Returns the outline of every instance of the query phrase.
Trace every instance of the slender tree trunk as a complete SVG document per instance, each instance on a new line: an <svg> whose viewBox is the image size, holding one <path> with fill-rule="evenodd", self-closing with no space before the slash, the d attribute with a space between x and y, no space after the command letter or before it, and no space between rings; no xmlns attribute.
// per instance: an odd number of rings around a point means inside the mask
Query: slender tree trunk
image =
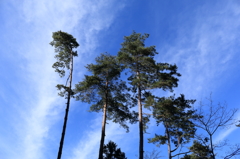
<svg viewBox="0 0 240 159"><path fill-rule="evenodd" d="M215 154L214 153L212 139L212 135L210 133L210 147L213 158L214 159L215 159Z"/></svg>
<svg viewBox="0 0 240 159"><path fill-rule="evenodd" d="M139 146L139 159L143 159L144 152L143 147L143 128L142 113L142 109L141 94L141 89L139 84L138 89L138 100L139 116L139 133L140 137ZM139 80L139 72L137 72L137 77Z"/></svg>
<svg viewBox="0 0 240 159"><path fill-rule="evenodd" d="M103 151L105 136L106 119L107 113L107 109L108 99L107 101L108 97L108 92L106 89L105 98L105 103L103 111L103 115L102 126L101 138L100 143L99 155L98 159L103 159ZM108 82L106 82L106 87L108 87Z"/></svg>
<svg viewBox="0 0 240 159"><path fill-rule="evenodd" d="M164 123L166 130L166 134L168 142L168 158L171 159L172 159L171 150L171 146L170 137L168 129L168 126L165 124Z"/></svg>
<svg viewBox="0 0 240 159"><path fill-rule="evenodd" d="M70 104L70 99L72 91L71 89L72 81L73 65L73 56L71 52L71 66L70 70L69 83L69 87L67 100L65 114L63 127L62 131L62 135L61 137L59 149L57 159L61 159L62 152L64 141L66 129L68 117L68 115Z"/></svg>

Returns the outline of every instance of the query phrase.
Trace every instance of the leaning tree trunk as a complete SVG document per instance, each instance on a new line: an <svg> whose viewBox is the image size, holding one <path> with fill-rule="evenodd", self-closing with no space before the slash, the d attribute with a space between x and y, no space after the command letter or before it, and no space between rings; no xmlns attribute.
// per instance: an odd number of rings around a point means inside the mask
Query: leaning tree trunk
<svg viewBox="0 0 240 159"><path fill-rule="evenodd" d="M62 152L64 141L66 129L68 117L68 115L70 104L70 99L72 92L71 88L72 84L72 80L73 66L73 55L71 52L71 62L69 80L69 87L67 101L66 109L65 114L63 127L62 131L62 135L61 137L59 149L57 159L61 159Z"/></svg>
<svg viewBox="0 0 240 159"><path fill-rule="evenodd" d="M102 159L103 159L103 151L105 136L106 119L107 113L108 96L108 92L106 89L105 97L105 102L103 110L103 114L102 127L101 138L100 142L99 157L97 158ZM106 88L108 87L108 82L106 82Z"/></svg>
<svg viewBox="0 0 240 159"><path fill-rule="evenodd" d="M138 101L139 117L139 138L140 136L139 143L139 159L143 159L144 150L143 149L143 128L142 113L142 109L141 94L141 89L139 84L138 86ZM137 77L139 80L139 72L137 72Z"/></svg>

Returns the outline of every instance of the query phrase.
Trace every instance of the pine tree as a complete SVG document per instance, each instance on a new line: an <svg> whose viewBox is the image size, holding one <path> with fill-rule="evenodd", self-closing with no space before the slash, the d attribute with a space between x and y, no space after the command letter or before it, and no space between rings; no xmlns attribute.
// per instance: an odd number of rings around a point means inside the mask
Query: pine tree
<svg viewBox="0 0 240 159"><path fill-rule="evenodd" d="M128 159L125 157L125 153L120 150L122 149L118 148L117 149L117 144L111 141L109 141L109 143L103 146L105 147L103 149L104 157L102 158L107 159Z"/></svg>
<svg viewBox="0 0 240 159"><path fill-rule="evenodd" d="M62 152L67 123L68 115L70 104L70 99L73 94L73 92L71 88L72 84L73 66L73 57L78 55L77 51L73 51L73 49L78 47L79 45L74 37L66 32L59 31L57 32L53 32L52 39L54 40L49 44L55 47L55 52L58 53L54 56L57 60L58 61L54 63L52 67L55 69L55 72L59 73L60 77L64 77L65 75L65 70L69 70L69 74L67 78L66 85L58 84L57 87L60 91L64 90L58 94L67 98L66 109L61 139L57 159L61 159Z"/></svg>
<svg viewBox="0 0 240 159"><path fill-rule="evenodd" d="M149 140L150 143L156 143L161 145L166 144L168 147L168 158L171 159L176 156L180 155L185 153L178 153L174 155L173 154L181 145L189 142L191 138L194 138L195 133L196 129L193 120L197 118L197 115L195 114L195 110L190 109L192 104L196 101L194 100L186 100L184 96L181 93L180 97L176 98L173 96L166 98L165 97L153 99L148 98L148 100L147 104L151 104L153 109L153 116L156 120L157 124L158 125L162 123L165 129L165 134L163 135L159 135L155 134L155 137ZM173 146L174 144L174 148L172 148Z"/></svg>
<svg viewBox="0 0 240 159"><path fill-rule="evenodd" d="M189 148L190 152L193 152L190 154L186 155L180 159L213 159L213 157L211 153L211 150L210 150L208 145L204 145L204 143L202 143L199 141L195 140L193 143L193 145Z"/></svg>
<svg viewBox="0 0 240 159"><path fill-rule="evenodd" d="M143 118L142 107L145 98L150 92L146 90L157 88L162 88L163 90L172 89L172 87L177 87L178 79L173 76L180 76L180 74L176 72L178 67L175 65L170 65L166 63L156 63L153 58L157 54L156 50L154 46L145 47L145 39L149 37L149 34L142 35L139 33L134 32L129 36L124 36L124 42L120 45L123 45L118 54L118 60L129 70L130 74L128 78L132 87L131 91L135 94L136 92L135 100L137 99L138 104L139 122L139 159L143 159L143 155L144 151L143 146L143 141L144 123L149 119Z"/></svg>
<svg viewBox="0 0 240 159"><path fill-rule="evenodd" d="M75 89L76 95L77 100L80 100L84 102L91 103L90 111L94 111L96 112L103 111L102 128L100 144L99 155L99 159L103 159L103 149L105 136L106 120L112 120L113 122L118 123L128 131L128 127L126 123L128 120L132 123L136 122L137 118L137 113L131 113L128 106L130 106L129 99L130 95L126 92L127 88L126 83L120 80L119 80L123 67L117 63L116 58L108 54L102 54L96 58L96 64L90 64L86 67L92 74L91 76L85 75L85 79L77 84Z"/></svg>

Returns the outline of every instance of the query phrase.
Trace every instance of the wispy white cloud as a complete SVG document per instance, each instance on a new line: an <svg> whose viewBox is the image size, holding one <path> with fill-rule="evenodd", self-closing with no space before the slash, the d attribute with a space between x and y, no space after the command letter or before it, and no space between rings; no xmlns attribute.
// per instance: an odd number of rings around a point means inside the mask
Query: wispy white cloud
<svg viewBox="0 0 240 159"><path fill-rule="evenodd" d="M55 130L50 129L55 125L60 125L58 129L61 130L62 118L64 111L64 99L57 98L57 92L54 85L62 82L50 66L55 62L53 50L49 44L51 40L52 32L60 30L68 32L74 35L77 39L80 45L78 50L79 56L76 60L75 67L75 75L79 81L84 73L82 69L86 64L94 60L93 56L98 46L100 45L99 36L109 28L114 21L119 11L124 8L124 1L119 1L95 0L91 1L83 0L71 0L67 1L57 0L50 1L44 0L34 2L29 0L19 2L11 0L8 6L9 12L5 15L5 19L9 19L4 25L9 29L4 30L3 36L6 44L4 48L7 52L2 55L13 68L10 74L1 75L7 82L1 83L1 88L5 84L15 93L3 94L2 91L0 95L7 106L0 108L6 115L1 118L1 122L8 122L4 128L0 128L0 156L10 159L14 158L35 159L46 158L52 155L47 153L50 146L45 145L54 145L49 140L57 140L52 149L56 150L58 146L58 140L55 134ZM237 62L232 63L231 60L239 60L236 44L239 40L240 35L240 24L238 20L240 15L239 3L235 1L230 1L224 5L218 5L210 10L205 9L210 6L204 6L197 11L195 16L196 22L193 28L188 30L185 28L179 28L179 34L178 43L170 47L167 46L158 52L165 52L167 56L162 56L168 63L176 63L179 67L179 71L182 75L177 93L183 93L190 97L199 97L217 89L221 82L228 77L226 71L237 66ZM98 128L93 128L84 132L84 136L79 143L72 151L74 154L73 158L92 155L96 156L98 149L100 137L98 121L92 125L98 125ZM115 135L113 134L118 131L118 125L109 124L107 127L107 139L116 138L117 143L121 141L124 130ZM9 80L12 76L16 80ZM8 101L9 97L11 97L11 101Z"/></svg>
<svg viewBox="0 0 240 159"><path fill-rule="evenodd" d="M100 141L101 133L101 127L102 115L99 115L97 118L91 121L91 128L84 132L83 135L78 144L72 151L74 152L69 154L74 154L68 159L76 159L97 158L99 150ZM137 129L137 125L130 125L130 132L126 134L126 130L120 127L119 124L114 123L110 121L108 121L106 127L105 145L110 140L111 140L116 143L117 143L118 147L120 147L123 152L127 152L127 150L131 150L133 152L137 151L137 147L132 147L130 143L137 139L137 135L135 134L139 134L135 131Z"/></svg>
<svg viewBox="0 0 240 159"><path fill-rule="evenodd" d="M240 59L239 52L240 22L240 10L239 12L240 5L238 1L219 2L215 4L207 3L197 9L191 16L195 23L194 24L186 22L178 28L178 35L176 39L177 42L170 46L169 45L165 46L160 45L160 53L165 53L159 55L158 60L163 61L164 60L172 64L176 63L182 76L180 79L179 86L175 91L176 94L183 93L189 98L200 100L208 96L212 92L221 91L221 85L231 78L232 74L229 72L232 70L238 70L239 66L238 65ZM237 128L234 127L220 132L215 141L225 138L233 132ZM182 15L179 15L179 19L181 19ZM228 99L220 99L224 101ZM238 118L240 118L238 113Z"/></svg>
<svg viewBox="0 0 240 159"><path fill-rule="evenodd" d="M240 34L239 27L240 29L240 22L236 19L239 19L240 15L237 10L240 6L232 1L230 1L226 4L220 3L216 6L212 7L210 2L203 6L198 8L191 17L195 21L191 21L191 25L187 22L178 28L177 37L175 41L178 41L174 45L159 47L161 49L159 52L164 54L159 55L159 62L164 60L172 64L176 63L179 68L179 72L183 75L180 79L179 88L175 90L179 93L183 93L191 97L202 97L202 95L210 92L218 88L222 81L224 81L229 76L226 71L233 67L237 67L237 64L233 61L240 58L236 47ZM181 15L179 15L179 19L181 19Z"/></svg>
<svg viewBox="0 0 240 159"><path fill-rule="evenodd" d="M234 124L228 127L226 127L222 129L221 128L219 132L214 139L214 143L217 143L222 141L226 139L228 140L228 138L227 137L233 133L236 133L233 131L235 131L240 128L238 127ZM239 110L238 110L233 118L235 122L236 121L239 121L240 117L240 113ZM239 138L233 138L232 141L235 142L239 142L238 139Z"/></svg>
<svg viewBox="0 0 240 159"><path fill-rule="evenodd" d="M101 129L101 116L100 116L93 121L91 121L91 126L90 130L85 131L82 138L80 140L77 146L72 150L73 152L73 156L68 158L74 159L81 158L79 159L92 158L97 158L98 154L100 139L101 133L100 135ZM108 131L108 128L107 129Z"/></svg>
<svg viewBox="0 0 240 159"><path fill-rule="evenodd" d="M85 10L84 14L79 18L78 24L75 28L75 32L78 38L77 38L80 44L81 45L78 54L79 52L79 58L76 59L76 67L80 68L80 67L84 66L90 62L94 61L95 57L96 49L100 44L99 40L98 40L102 34L99 34L108 30L111 25L114 21L119 11L124 8L124 1L118 2L120 1L111 1L103 0L99 1L96 0L92 1L87 1L82 4L83 5L79 5L79 10ZM81 78L83 71L79 71L81 72L77 72L77 76Z"/></svg>
<svg viewBox="0 0 240 159"><path fill-rule="evenodd" d="M50 128L62 117L64 110L64 100L58 97L55 85L62 82L51 67L54 62L54 49L48 44L51 40L52 32L62 30L73 34L77 39L81 46L80 62L90 60L94 50L98 46L97 33L108 28L111 24L117 11L123 7L121 3L113 1L111 2L105 0L97 1L87 1L83 0L79 1L72 0L68 1L58 1L60 0L50 1L44 0L35 2L26 0L22 3L9 1L10 5L17 11L11 12L19 15L12 15L11 20L12 22L8 24L11 31L8 35L15 37L19 40L19 44L13 44L15 57L21 58L22 60L14 64L21 73L12 72L23 82L19 85L13 84L14 90L19 96L17 101L12 102L12 106L8 108L17 110L10 112L8 117L5 116L11 126L8 130L13 130L13 134L8 136L0 136L0 141L8 140L0 145L5 153L0 151L1 156L9 159L13 158L36 159L46 158L48 156L43 152L48 151L45 145L52 145L47 141L55 136L51 135ZM15 148L10 142L12 136L16 136L14 144ZM86 56L85 60L81 60L84 54ZM7 43L13 43L10 38ZM13 59L14 55L9 57ZM13 120L10 116L14 116ZM11 154L11 151L16 152ZM117 4L119 6L113 6Z"/></svg>

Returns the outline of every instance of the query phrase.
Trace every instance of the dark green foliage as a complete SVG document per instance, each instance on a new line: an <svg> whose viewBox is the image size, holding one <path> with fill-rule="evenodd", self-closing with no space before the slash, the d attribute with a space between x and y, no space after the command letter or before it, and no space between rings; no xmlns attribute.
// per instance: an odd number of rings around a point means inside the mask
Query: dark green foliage
<svg viewBox="0 0 240 159"><path fill-rule="evenodd" d="M117 63L115 57L108 54L100 54L102 55L96 58L96 64L90 64L86 67L92 74L91 76L85 75L85 79L77 84L75 88L76 95L76 99L84 102L91 103L90 111L101 112L107 101L108 108L107 106L107 119L120 124L122 126L128 130L128 127L125 122L129 120L132 122L136 122L136 114L131 114L129 109L129 105L131 108L130 98L130 94L126 92L128 89L125 82L121 80L119 80L121 72L123 67Z"/></svg>
<svg viewBox="0 0 240 159"><path fill-rule="evenodd" d="M122 44L121 43L122 47L118 54L118 60L125 65L126 68L129 68L131 74L128 79L133 87L133 91L136 92L137 88L136 87L140 86L141 90L151 89L156 88L161 88L165 90L169 89L172 90L172 88L177 86L178 79L173 76L180 76L180 74L176 72L178 67L175 65L171 65L167 63L156 63L154 59L153 59L156 54L158 54L156 51L155 46L151 46L147 47L144 45L145 41L149 36L149 34L142 35L139 33L134 32L129 36L125 36L124 39L125 40Z"/></svg>
<svg viewBox="0 0 240 159"><path fill-rule="evenodd" d="M177 150L181 145L189 142L191 138L194 138L194 136L196 129L193 120L197 118L197 115L195 115L195 110L191 110L191 105L194 104L195 100L186 100L184 96L181 93L180 97L176 98L173 96L166 98L165 97L159 98L155 97L155 101L153 96L149 97L148 100L147 104L151 104L153 109L153 116L156 120L158 126L161 122L164 125L165 129L165 135L159 135L155 134L155 137L149 140L150 143L160 144L161 145L166 144L168 145L169 157L170 158L177 155L171 155L171 153ZM171 148L171 143L173 143L174 147L174 149Z"/></svg>
<svg viewBox="0 0 240 159"><path fill-rule="evenodd" d="M64 97L64 95L67 99L68 98L68 94L71 96L69 97L73 97L74 93L72 89L69 88L69 86L65 86L68 84L65 85L61 84L57 84L59 85L56 85L57 89L61 92L58 93L59 96Z"/></svg>
<svg viewBox="0 0 240 159"><path fill-rule="evenodd" d="M77 51L73 51L73 49L78 47L79 45L74 37L66 32L59 31L57 32L53 32L53 34L52 36L54 40L49 44L55 47L55 52L58 53L54 56L57 60L58 61L54 63L52 67L56 69L54 70L59 73L60 77L63 77L65 74L65 68L70 69L71 58L71 54L73 56L78 56Z"/></svg>
<svg viewBox="0 0 240 159"><path fill-rule="evenodd" d="M65 134L68 116L69 109L70 105L70 98L72 97L73 93L72 89L71 88L72 83L73 65L73 57L77 55L77 51L73 51L73 49L78 47L79 45L74 37L66 32L59 31L57 32L53 32L53 41L49 44L55 47L55 52L58 53L54 56L57 60L58 61L54 63L52 67L55 69L55 72L58 72L60 76L61 77L65 76L65 69L69 70L69 74L65 85L59 84L58 83L57 87L61 92L58 94L61 96L66 96L67 99L66 108L62 133L57 159L61 159L62 152ZM64 89L63 90L63 91L60 90Z"/></svg>
<svg viewBox="0 0 240 159"><path fill-rule="evenodd" d="M181 94L180 97L176 98L172 96L168 98L162 97L164 98L158 98L157 102L153 104L153 115L158 125L162 123L167 126L170 132L171 136L182 136L182 141L187 140L185 141L189 141L190 138L194 137L195 127L194 123L191 120L196 119L197 115L194 115L195 111L191 109L191 105L194 104L195 100L186 100L183 94ZM172 139L175 142L173 143L177 142L176 140Z"/></svg>
<svg viewBox="0 0 240 159"><path fill-rule="evenodd" d="M153 58L155 54L157 54L156 49L155 51L155 46L145 47L144 43L146 38L150 35L146 34L142 35L138 33L133 32L133 34L129 36L125 36L124 39L125 40L122 44L122 47L118 54L118 60L126 66L126 68L129 68L132 74L130 76L128 80L130 80L130 84L135 87L139 85L141 85L141 89L146 88L150 86L150 81L149 79L153 77L151 76L154 72L155 62Z"/></svg>
<svg viewBox="0 0 240 159"><path fill-rule="evenodd" d="M103 111L102 131L99 154L99 159L103 159L103 149L105 134L106 119L111 120L116 123L118 123L128 131L128 127L125 121L130 121L130 123L135 123L137 120L137 113L133 112L134 113L130 112L129 108L132 103L129 103L130 96L127 92L128 89L125 82L119 80L123 67L117 62L115 57L108 54L100 54L102 55L96 58L96 64L89 64L86 68L93 74L90 76L86 75L84 80L76 85L76 90L75 88L76 96L77 100L80 100L84 102L91 103L90 111L94 111L96 112Z"/></svg>
<svg viewBox="0 0 240 159"><path fill-rule="evenodd" d="M187 155L186 155L180 159L213 159L212 155L211 154L211 149L210 151L209 146L205 145L204 145L198 141L195 140L192 146L189 148L190 152L192 152L191 154Z"/></svg>
<svg viewBox="0 0 240 159"><path fill-rule="evenodd" d="M73 94L72 90L67 86L67 85L69 81L71 75L72 77L73 58L74 56L78 56L77 51L73 51L73 49L78 47L79 45L74 37L66 32L59 31L57 32L53 32L53 41L49 44L55 47L55 52L57 53L54 57L58 60L52 66L55 70L55 72L59 73L60 78L65 76L65 69L70 70L70 72L65 85L61 84L59 84L56 86L60 91L59 95L63 97L65 96L67 99L68 93L72 96Z"/></svg>
<svg viewBox="0 0 240 159"><path fill-rule="evenodd" d="M111 141L109 141L109 143L105 145L104 144L103 153L104 153L103 158L106 159L128 159L125 157L125 153L123 151L122 153L120 148L117 148L117 144Z"/></svg>
<svg viewBox="0 0 240 159"><path fill-rule="evenodd" d="M139 133L140 137L139 148L139 159L143 159L143 131L145 131L147 121L149 121L148 116L143 117L142 112L142 105L145 101L146 97L150 95L149 89L160 88L164 90L172 90L172 88L177 86L178 79L174 76L181 76L177 73L177 69L176 65L170 65L166 63L156 63L153 57L157 54L155 46L151 46L147 47L145 45L145 41L149 36L149 34L145 34L141 35L142 34L134 32L129 36L125 36L124 41L121 45L123 46L118 53L118 59L125 67L129 71L130 75L128 78L129 83L132 87L131 88L132 93L135 94L132 101L138 101L139 117Z"/></svg>

